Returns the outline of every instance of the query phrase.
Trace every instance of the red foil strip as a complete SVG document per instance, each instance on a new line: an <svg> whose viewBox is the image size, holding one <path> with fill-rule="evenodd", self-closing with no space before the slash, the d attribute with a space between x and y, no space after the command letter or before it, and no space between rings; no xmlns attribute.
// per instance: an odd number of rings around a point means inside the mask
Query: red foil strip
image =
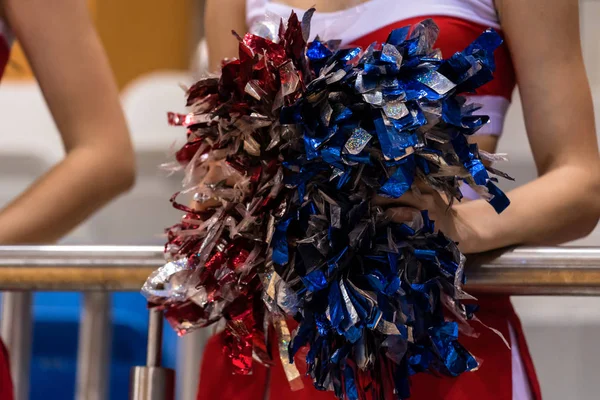
<svg viewBox="0 0 600 400"><path fill-rule="evenodd" d="M200 147L202 143L202 139L197 139L193 141L186 143L180 150L176 152L176 158L179 163L185 166L189 163L197 152Z"/></svg>
<svg viewBox="0 0 600 400"><path fill-rule="evenodd" d="M231 360L235 373L243 375L249 375L252 371L252 335L250 334L243 336L239 336L235 334L228 328L224 334L224 341L225 345L223 351Z"/></svg>
<svg viewBox="0 0 600 400"><path fill-rule="evenodd" d="M186 114L181 114L172 112L168 112L167 116L169 125L176 126L182 126L185 124Z"/></svg>

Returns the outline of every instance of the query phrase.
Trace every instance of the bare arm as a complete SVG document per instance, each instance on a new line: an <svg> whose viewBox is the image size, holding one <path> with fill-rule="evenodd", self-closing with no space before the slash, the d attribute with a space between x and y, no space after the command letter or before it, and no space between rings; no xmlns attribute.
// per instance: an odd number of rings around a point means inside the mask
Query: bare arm
<svg viewBox="0 0 600 400"><path fill-rule="evenodd" d="M205 34L207 42L209 58L209 67L211 71L218 71L222 59L236 57L238 53L238 42L231 32L234 29L238 34L243 35L247 30L245 19L245 0L206 0L205 7Z"/></svg>
<svg viewBox="0 0 600 400"><path fill-rule="evenodd" d="M512 203L500 216L483 199L456 205L447 213L447 202L429 188L424 188L425 195L419 198L412 192L395 201L384 200L383 204L394 203L404 205L387 211L395 221L410 221L415 215L415 208L426 209L438 228L457 242L464 253L476 253L513 245L529 244L540 245L558 244L585 236L593 230L600 217L600 163L594 122L593 105L580 48L578 5L577 0L496 0L503 28L515 67L523 108L527 132L540 178L507 193Z"/></svg>
<svg viewBox="0 0 600 400"><path fill-rule="evenodd" d="M480 200L455 206L457 235L462 241L464 251L477 252L517 244L556 244L585 236L593 230L600 216L600 167L591 94L584 67L580 44L578 4L576 0L503 0L497 2L502 24L515 66L528 135L540 178L508 193L512 203L504 213L497 215L489 205Z"/></svg>
<svg viewBox="0 0 600 400"><path fill-rule="evenodd" d="M88 13L86 3L78 0L47 1L43 0L3 0L6 18L23 47L62 137L67 156L0 213L0 243L41 243L55 241L71 230L111 199L131 186L134 178L134 158L126 124L119 102L117 89L105 54Z"/></svg>

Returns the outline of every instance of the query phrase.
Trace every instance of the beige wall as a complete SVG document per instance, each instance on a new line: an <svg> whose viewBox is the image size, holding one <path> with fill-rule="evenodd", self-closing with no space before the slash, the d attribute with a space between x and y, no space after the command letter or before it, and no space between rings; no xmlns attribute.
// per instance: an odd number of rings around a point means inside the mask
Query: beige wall
<svg viewBox="0 0 600 400"><path fill-rule="evenodd" d="M134 79L146 73L158 70L187 69L192 51L198 35L199 9L200 2L192 0L88 0L93 18L108 55L118 83L121 88ZM31 79L32 75L20 46L17 42L12 51L10 64L6 71L6 80L22 79Z"/></svg>

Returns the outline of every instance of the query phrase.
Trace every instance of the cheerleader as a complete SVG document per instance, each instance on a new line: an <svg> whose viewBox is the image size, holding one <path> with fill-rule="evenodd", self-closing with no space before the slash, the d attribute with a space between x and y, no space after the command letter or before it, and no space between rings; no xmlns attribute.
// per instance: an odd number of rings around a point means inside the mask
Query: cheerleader
<svg viewBox="0 0 600 400"><path fill-rule="evenodd" d="M600 176L600 166L590 90L584 67L580 45L578 4L577 0L336 0L245 0L206 0L205 25L211 69L217 70L220 60L237 54L238 42L229 34L232 28L238 32L260 32L265 13L287 18L294 9L300 16L305 9L316 6L317 11L312 19L311 34L326 39L341 39L343 44L366 47L373 42L384 42L391 30L432 18L441 30L435 46L447 57L465 48L488 27L498 30L507 42L495 54L497 68L494 80L477 91L471 100L484 106L479 113L490 116L491 121L473 139L483 151L494 152L503 129L503 124L515 85L519 85L528 136L539 175L537 179L508 193L512 205L499 216L484 200L463 201L447 211L447 203L433 193L425 194L425 200L410 193L397 200L378 199L379 204L386 206L397 222L410 221L417 210L426 208L439 229L457 242L464 253L476 253L513 245L553 245L583 237L593 230L600 216ZM478 316L484 323L500 331L511 344L510 350L495 333L483 328L478 339L460 338L466 347L484 361L477 371L449 379L419 373L412 380L412 399L477 400L540 400L541 392L521 324L507 296L480 295ZM280 362L273 367L269 376L265 367L257 366L252 376L232 375L232 367L222 352L223 345L219 336L214 336L205 349L197 399L237 399L241 400L278 399L333 399L333 393L316 391L307 377L302 391L291 392Z"/></svg>

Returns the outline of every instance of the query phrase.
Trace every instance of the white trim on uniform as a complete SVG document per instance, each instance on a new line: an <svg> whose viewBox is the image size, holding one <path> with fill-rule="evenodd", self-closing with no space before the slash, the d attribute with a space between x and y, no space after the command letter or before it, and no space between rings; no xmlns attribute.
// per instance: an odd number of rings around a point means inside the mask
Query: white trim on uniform
<svg viewBox="0 0 600 400"><path fill-rule="evenodd" d="M374 31L401 20L422 16L442 16L455 17L500 30L500 23L492 0L371 0L359 5L343 10L335 12L316 12L313 17L311 27L311 40L317 35L325 39L338 39L345 43L349 43ZM246 22L250 28L258 21L262 20L266 14L274 14L284 18L288 17L293 9L300 17L305 10L294 8L284 4L267 0L246 0Z"/></svg>

